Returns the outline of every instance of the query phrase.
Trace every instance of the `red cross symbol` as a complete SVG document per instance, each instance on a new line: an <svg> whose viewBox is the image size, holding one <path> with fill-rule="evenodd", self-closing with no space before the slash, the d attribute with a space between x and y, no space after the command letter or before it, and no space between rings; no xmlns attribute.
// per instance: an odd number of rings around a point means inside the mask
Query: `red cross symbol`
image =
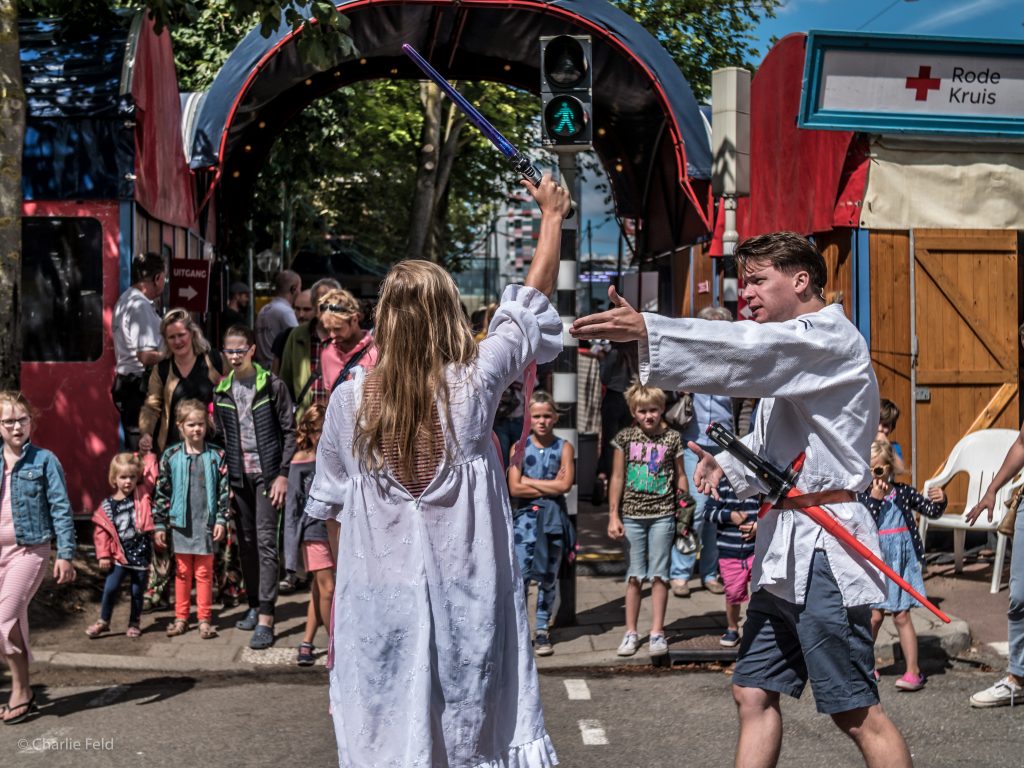
<svg viewBox="0 0 1024 768"><path fill-rule="evenodd" d="M917 77L906 77L906 89L916 90L915 101L927 101L928 90L937 90L940 86L940 79L931 77L931 66L920 66Z"/></svg>

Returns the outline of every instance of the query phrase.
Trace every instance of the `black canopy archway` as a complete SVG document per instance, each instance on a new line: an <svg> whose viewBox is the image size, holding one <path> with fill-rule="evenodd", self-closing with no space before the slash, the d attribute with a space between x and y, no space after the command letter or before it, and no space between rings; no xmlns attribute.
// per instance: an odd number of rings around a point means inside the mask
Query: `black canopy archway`
<svg viewBox="0 0 1024 768"><path fill-rule="evenodd" d="M410 42L451 80L479 80L501 82L536 93L540 89L538 38L545 35L589 34L593 37L595 149L610 178L617 214L641 221L643 252L648 255L663 253L693 242L709 230L707 207L711 159L707 130L690 87L667 52L633 19L604 0L347 0L336 7L349 18L358 55L321 70L303 61L296 51L294 33L286 24L267 39L254 30L236 47L208 91L198 99L187 117L192 169L208 171L207 197L216 190L220 221L237 221L245 212L257 174L276 136L307 104L347 83L376 78L422 79L421 73L401 52L401 43Z"/></svg>

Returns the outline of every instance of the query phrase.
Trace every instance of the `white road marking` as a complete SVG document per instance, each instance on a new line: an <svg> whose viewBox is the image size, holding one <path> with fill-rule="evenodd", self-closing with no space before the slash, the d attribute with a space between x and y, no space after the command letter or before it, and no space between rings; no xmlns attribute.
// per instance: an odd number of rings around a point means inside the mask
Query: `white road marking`
<svg viewBox="0 0 1024 768"><path fill-rule="evenodd" d="M1002 656L1008 656L1009 652L1008 641L1003 641L1001 642L992 642L988 644L991 649L997 653Z"/></svg>
<svg viewBox="0 0 1024 768"><path fill-rule="evenodd" d="M604 728L598 720L586 719L578 721L584 746L599 745L608 745L608 740Z"/></svg>
<svg viewBox="0 0 1024 768"><path fill-rule="evenodd" d="M114 702L130 689L128 685L119 685L107 689L98 696L91 700L86 705L87 708L95 708L107 706Z"/></svg>
<svg viewBox="0 0 1024 768"><path fill-rule="evenodd" d="M569 700L591 700L591 694L588 686L585 680L581 679L567 679L563 681Z"/></svg>

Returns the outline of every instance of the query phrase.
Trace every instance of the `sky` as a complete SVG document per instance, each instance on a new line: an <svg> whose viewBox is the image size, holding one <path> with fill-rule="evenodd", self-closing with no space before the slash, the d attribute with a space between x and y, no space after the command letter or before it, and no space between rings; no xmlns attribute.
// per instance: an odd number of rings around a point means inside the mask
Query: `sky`
<svg viewBox="0 0 1024 768"><path fill-rule="evenodd" d="M861 0L855 3L844 0L788 0L776 12L776 18L763 21L755 32L762 56L770 49L772 36L780 38L789 33L813 30L834 30L895 33L928 36L949 36L1022 40L1024 36L1024 3L1019 0Z"/></svg>

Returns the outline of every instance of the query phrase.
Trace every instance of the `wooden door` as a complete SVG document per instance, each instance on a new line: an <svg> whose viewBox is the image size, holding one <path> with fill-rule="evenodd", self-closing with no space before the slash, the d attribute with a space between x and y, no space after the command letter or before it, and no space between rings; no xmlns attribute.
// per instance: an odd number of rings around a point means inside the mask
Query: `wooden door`
<svg viewBox="0 0 1024 768"><path fill-rule="evenodd" d="M915 230L913 236L914 317L916 321L917 353L914 362L915 391L910 394L916 420L916 480L919 485L938 471L953 445L964 435L975 430L994 427L1018 428L1018 305L1017 232L1011 231L968 230ZM963 491L955 485L950 488L951 511L963 510ZM907 439L910 425L901 424L898 431Z"/></svg>

